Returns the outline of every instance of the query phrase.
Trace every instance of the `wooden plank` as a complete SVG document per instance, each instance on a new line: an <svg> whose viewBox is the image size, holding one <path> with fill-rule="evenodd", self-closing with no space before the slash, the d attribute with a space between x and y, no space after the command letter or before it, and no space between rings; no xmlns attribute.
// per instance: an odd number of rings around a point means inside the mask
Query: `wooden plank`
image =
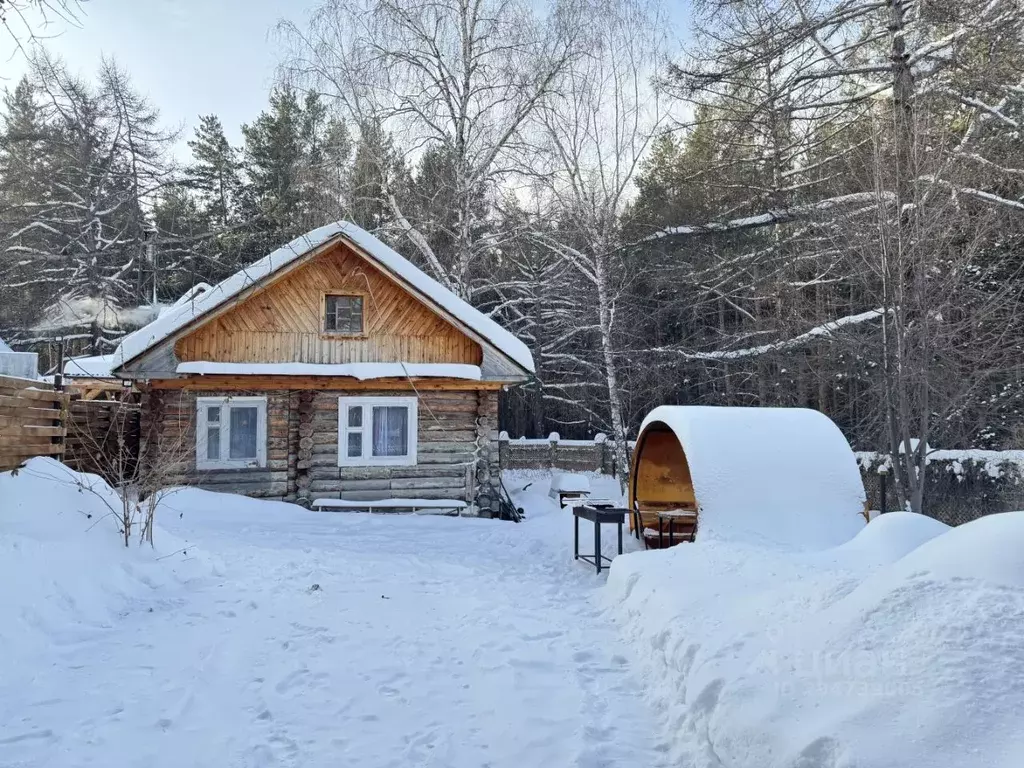
<svg viewBox="0 0 1024 768"><path fill-rule="evenodd" d="M34 456L45 456L60 455L64 448L62 444L56 443L42 443L21 446L17 445L0 444L0 457L17 457L30 458Z"/></svg>
<svg viewBox="0 0 1024 768"><path fill-rule="evenodd" d="M26 389L6 389L0 388L0 395L5 401L12 398L22 401L20 404L32 407L46 407L46 404L50 404L61 405L67 402L68 396L63 393L59 393L51 391L42 391Z"/></svg>
<svg viewBox="0 0 1024 768"><path fill-rule="evenodd" d="M429 477L407 478L391 478L391 490L430 489L437 489L442 488L449 489L464 490L465 486L465 479L463 475L458 477Z"/></svg>
<svg viewBox="0 0 1024 768"><path fill-rule="evenodd" d="M0 397L0 415L5 416L23 417L27 421L36 421L52 419L57 409L53 408L39 407L33 407L39 404L35 401L24 401L14 398Z"/></svg>
<svg viewBox="0 0 1024 768"><path fill-rule="evenodd" d="M0 424L0 442L6 442L9 438L36 437L63 437L66 429L62 426L48 426L16 425L12 424L6 425Z"/></svg>
<svg viewBox="0 0 1024 768"><path fill-rule="evenodd" d="M53 387L45 382L35 379L30 379L4 374L0 374L0 388L48 388L52 391Z"/></svg>

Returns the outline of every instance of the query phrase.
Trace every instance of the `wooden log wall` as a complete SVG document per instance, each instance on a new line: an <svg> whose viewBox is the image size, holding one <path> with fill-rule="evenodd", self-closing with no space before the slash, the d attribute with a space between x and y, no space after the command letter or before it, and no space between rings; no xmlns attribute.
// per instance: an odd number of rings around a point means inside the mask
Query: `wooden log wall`
<svg viewBox="0 0 1024 768"><path fill-rule="evenodd" d="M242 493L249 496L292 500L307 504L318 498L340 498L359 502L387 498L452 498L480 504L484 515L497 510L498 455L497 444L497 391L424 391L419 393L416 465L385 467L338 467L338 398L345 395L388 396L396 394L388 390L328 391L198 391L179 389L153 390L145 395L143 410L143 451L162 464L177 464L176 482L218 491ZM268 424L267 467L258 469L197 471L195 455L196 396L266 396Z"/></svg>
<svg viewBox="0 0 1024 768"><path fill-rule="evenodd" d="M63 456L66 431L64 423L68 402L66 393L54 391L53 387L43 382L0 375L0 472L19 467L27 459L38 456L51 456L59 460Z"/></svg>
<svg viewBox="0 0 1024 768"><path fill-rule="evenodd" d="M308 470L310 499L335 498L357 501L396 498L460 499L471 503L475 501L477 450L476 437L477 395L475 391L420 391L418 406L417 464L412 466L376 467L338 467L338 398L346 392L315 393L313 404L310 466ZM351 394L370 396L394 396L394 391L359 391Z"/></svg>
<svg viewBox="0 0 1024 768"><path fill-rule="evenodd" d="M99 475L112 485L131 480L136 474L140 445L140 407L138 395L134 395L126 400L93 400L71 399L65 444L64 462L75 470Z"/></svg>
<svg viewBox="0 0 1024 768"><path fill-rule="evenodd" d="M295 393L284 390L266 391L251 390L222 392L153 389L143 397L143 455L146 461L156 462L164 473L169 474L168 484L191 485L215 491L238 493L261 498L284 498L294 493L294 470L296 461L292 454L290 435L297 433L297 424L293 421L292 409L299 403ZM267 466L262 468L211 470L198 470L196 464L196 400L198 396L226 397L257 396L267 397Z"/></svg>

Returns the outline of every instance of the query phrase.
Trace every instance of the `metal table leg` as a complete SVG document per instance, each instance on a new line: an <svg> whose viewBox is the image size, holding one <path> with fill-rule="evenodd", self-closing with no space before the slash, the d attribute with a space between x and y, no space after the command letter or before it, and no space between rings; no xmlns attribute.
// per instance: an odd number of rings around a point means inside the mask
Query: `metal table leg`
<svg viewBox="0 0 1024 768"><path fill-rule="evenodd" d="M669 547L674 546L674 518L669 518Z"/></svg>
<svg viewBox="0 0 1024 768"><path fill-rule="evenodd" d="M659 516L658 523L658 532L659 550L664 548L663 535L663 521Z"/></svg>
<svg viewBox="0 0 1024 768"><path fill-rule="evenodd" d="M600 574L602 568L601 563L601 544L600 523L595 520L595 532L594 536L595 542L595 562L597 573Z"/></svg>
<svg viewBox="0 0 1024 768"><path fill-rule="evenodd" d="M573 516L574 522L574 560L579 560L579 517L574 512Z"/></svg>
<svg viewBox="0 0 1024 768"><path fill-rule="evenodd" d="M617 525L618 553L620 556L623 552L623 524L620 520Z"/></svg>

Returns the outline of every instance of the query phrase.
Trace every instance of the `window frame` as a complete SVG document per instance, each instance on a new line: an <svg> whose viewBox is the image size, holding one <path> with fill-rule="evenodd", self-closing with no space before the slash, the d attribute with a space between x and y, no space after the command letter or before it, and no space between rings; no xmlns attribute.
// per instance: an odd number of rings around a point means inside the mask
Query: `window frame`
<svg viewBox="0 0 1024 768"><path fill-rule="evenodd" d="M196 423L196 470L241 469L267 468L267 398L263 396L215 396L215 397L196 397L197 418ZM230 410L231 406L246 407L257 407L257 428L256 441L257 455L255 459L233 459L224 457L224 453L230 451ZM222 458L216 459L207 459L208 419L208 408L217 406L221 408L220 419L220 443Z"/></svg>
<svg viewBox="0 0 1024 768"><path fill-rule="evenodd" d="M377 466L411 466L417 464L418 412L418 398L414 396L339 396L338 401L338 439L337 444L338 466L358 467ZM372 411L374 406L389 407L404 407L408 408L407 435L408 453L403 456L373 456ZM350 432L362 432L362 451L360 456L348 457L348 437ZM348 426L349 407L363 407L361 426L352 428Z"/></svg>
<svg viewBox="0 0 1024 768"><path fill-rule="evenodd" d="M331 289L322 292L320 306L320 335L325 337L338 338L363 338L367 337L368 313L368 303L366 294L356 290L344 289ZM362 331L358 333L350 333L342 331L326 329L327 301L329 297L350 298L359 298L362 302Z"/></svg>

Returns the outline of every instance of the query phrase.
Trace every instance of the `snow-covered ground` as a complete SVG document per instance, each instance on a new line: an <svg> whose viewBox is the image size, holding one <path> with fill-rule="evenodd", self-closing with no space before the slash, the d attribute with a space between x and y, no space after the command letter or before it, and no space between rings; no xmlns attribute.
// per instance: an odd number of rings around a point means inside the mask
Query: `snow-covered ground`
<svg viewBox="0 0 1024 768"><path fill-rule="evenodd" d="M605 580L571 559L571 518L547 497L549 475L509 477L512 487L532 486L520 495L529 517L521 524L458 518L306 512L294 506L190 490L171 495L161 508L155 551L135 546L125 553L101 502L90 492L79 493L60 464L35 459L18 476L0 475L0 722L0 765L7 766L488 766L654 766L662 764L655 718L630 671L624 642L592 599ZM595 492L609 496L618 490L612 480L595 478Z"/></svg>
<svg viewBox="0 0 1024 768"><path fill-rule="evenodd" d="M878 768L916 766L960 768L1020 768L1024 758L1024 513L997 514L954 529L910 512L877 517L846 544L827 550L769 547L743 539L701 541L662 551L626 555L614 564L604 598L622 628L664 732L671 738L670 763L691 768L757 766L761 768Z"/></svg>
<svg viewBox="0 0 1024 768"><path fill-rule="evenodd" d="M105 504L117 501L97 478L83 478L94 490L79 490L73 472L40 458L16 475L0 474L0 766L608 766L712 768L880 768L913 765L956 768L1019 768L1024 762L1024 513L993 516L956 529L904 512L879 517L844 544L824 550L814 536L766 545L741 518L731 535L724 517L711 537L664 551L634 552L616 559L607 581L571 558L571 517L548 497L549 473L507 473L506 481L528 513L523 524L446 517L307 512L293 506L185 489L168 497L161 507L155 547L122 548ZM614 480L591 476L594 495L616 496Z"/></svg>

